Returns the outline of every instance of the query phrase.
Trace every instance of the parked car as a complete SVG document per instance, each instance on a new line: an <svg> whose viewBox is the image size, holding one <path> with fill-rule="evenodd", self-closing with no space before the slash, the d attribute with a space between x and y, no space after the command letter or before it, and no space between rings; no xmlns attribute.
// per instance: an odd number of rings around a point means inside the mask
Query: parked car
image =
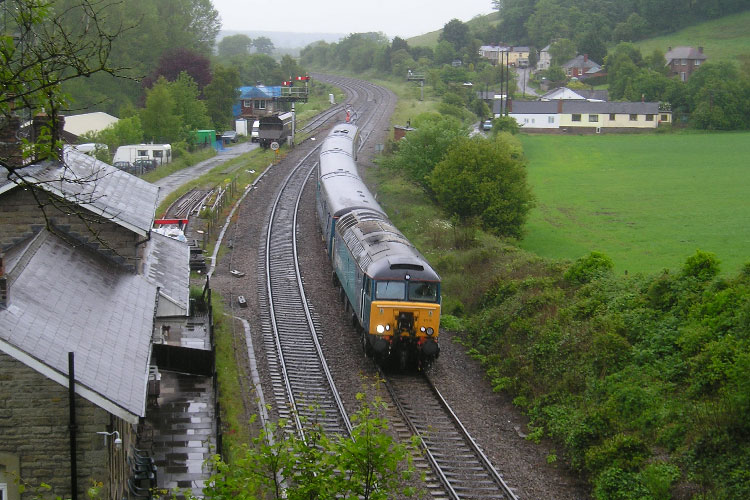
<svg viewBox="0 0 750 500"><path fill-rule="evenodd" d="M484 131L488 131L492 129L492 120L487 120L483 123L483 127L482 125Z"/></svg>
<svg viewBox="0 0 750 500"><path fill-rule="evenodd" d="M132 167L129 161L117 161L113 163L113 166L122 170L126 171L130 171L131 167Z"/></svg>
<svg viewBox="0 0 750 500"><path fill-rule="evenodd" d="M238 136L237 132L232 130L229 130L222 133L222 140L226 142L227 141L231 141L229 142L236 143L238 140Z"/></svg>
<svg viewBox="0 0 750 500"><path fill-rule="evenodd" d="M154 169L158 166L158 162L153 159L138 159L132 164L137 173L149 171Z"/></svg>

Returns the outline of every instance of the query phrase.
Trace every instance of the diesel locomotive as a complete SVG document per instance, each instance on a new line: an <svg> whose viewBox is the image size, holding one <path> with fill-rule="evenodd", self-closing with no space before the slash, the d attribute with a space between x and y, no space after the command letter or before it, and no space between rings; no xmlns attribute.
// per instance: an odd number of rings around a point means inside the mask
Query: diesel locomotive
<svg viewBox="0 0 750 500"><path fill-rule="evenodd" d="M356 160L359 138L357 125L347 123L335 126L322 144L317 175L316 210L325 246L332 264L334 283L339 286L348 311L351 311L353 324L357 327L365 353L381 361L395 361L402 369L411 366L426 368L439 356L440 288L440 277L421 254L391 222L357 173Z"/></svg>

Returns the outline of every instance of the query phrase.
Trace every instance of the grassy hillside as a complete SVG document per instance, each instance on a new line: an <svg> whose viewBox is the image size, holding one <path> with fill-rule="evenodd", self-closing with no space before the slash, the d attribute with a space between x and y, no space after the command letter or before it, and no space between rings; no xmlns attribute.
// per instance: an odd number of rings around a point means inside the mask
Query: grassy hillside
<svg viewBox="0 0 750 500"><path fill-rule="evenodd" d="M643 55L651 53L655 48L666 52L669 46L686 46L703 47L709 61L724 60L734 60L750 63L750 10L744 13L728 16L689 27L674 33L638 42L634 45L639 46Z"/></svg>
<svg viewBox="0 0 750 500"><path fill-rule="evenodd" d="M408 44L411 46L422 46L434 48L437 45L439 36L443 30L441 29L407 39ZM487 23L494 26L500 22L499 12L494 12L489 14L481 16L477 16L465 23L470 26L468 27L473 28L480 24ZM449 18L445 21L446 25L450 20Z"/></svg>
<svg viewBox="0 0 750 500"><path fill-rule="evenodd" d="M528 233L520 246L544 257L576 259L592 250L602 251L612 258L618 272L657 272L664 268L676 269L697 249L717 254L723 272L736 273L750 258L750 221L746 212L747 200L746 186L750 183L747 159L750 155L750 133L698 134L665 135L545 136L522 135L521 139L529 161L529 181L538 200L528 223Z"/></svg>

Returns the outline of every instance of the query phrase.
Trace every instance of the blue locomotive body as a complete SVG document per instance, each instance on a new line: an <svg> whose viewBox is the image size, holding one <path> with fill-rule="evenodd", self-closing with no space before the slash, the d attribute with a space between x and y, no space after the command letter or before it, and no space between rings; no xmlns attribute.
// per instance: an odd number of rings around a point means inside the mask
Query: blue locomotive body
<svg viewBox="0 0 750 500"><path fill-rule="evenodd" d="M351 311L353 323L357 326L365 352L382 360L395 358L402 368L414 363L422 367L429 365L439 356L440 278L420 253L390 221L357 174L355 158L356 150L342 147L341 136L356 137L356 127L347 124L335 127L321 148L316 203L320 226L334 272L334 281L341 286L342 297Z"/></svg>

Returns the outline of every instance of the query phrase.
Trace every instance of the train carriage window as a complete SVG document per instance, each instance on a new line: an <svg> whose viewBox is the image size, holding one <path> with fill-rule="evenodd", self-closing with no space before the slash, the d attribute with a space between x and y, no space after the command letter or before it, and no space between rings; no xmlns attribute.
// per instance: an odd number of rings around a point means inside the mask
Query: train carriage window
<svg viewBox="0 0 750 500"><path fill-rule="evenodd" d="M376 285L376 299L382 299L403 300L405 297L405 283L398 281L378 281Z"/></svg>
<svg viewBox="0 0 750 500"><path fill-rule="evenodd" d="M409 282L409 300L425 302L437 302L437 284L428 282Z"/></svg>

